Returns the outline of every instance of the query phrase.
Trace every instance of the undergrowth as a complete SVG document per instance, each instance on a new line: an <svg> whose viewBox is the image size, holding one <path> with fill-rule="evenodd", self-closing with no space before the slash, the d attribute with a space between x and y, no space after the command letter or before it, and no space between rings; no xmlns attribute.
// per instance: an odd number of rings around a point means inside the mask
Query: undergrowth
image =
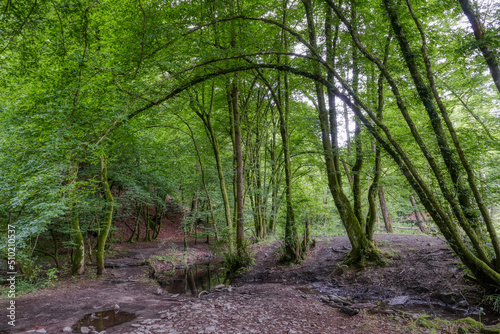
<svg viewBox="0 0 500 334"><path fill-rule="evenodd" d="M249 247L244 247L244 249L239 251L235 250L231 250L224 253L224 261L225 267L229 275L235 275L247 270L252 267L255 261L255 255L247 248Z"/></svg>

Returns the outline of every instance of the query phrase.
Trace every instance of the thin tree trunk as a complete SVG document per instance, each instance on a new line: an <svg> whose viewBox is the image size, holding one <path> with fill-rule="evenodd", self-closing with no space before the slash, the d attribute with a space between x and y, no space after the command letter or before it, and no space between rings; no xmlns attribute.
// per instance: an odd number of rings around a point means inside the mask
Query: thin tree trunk
<svg viewBox="0 0 500 334"><path fill-rule="evenodd" d="M236 166L236 196L235 200L237 213L237 220L236 243L238 254L243 255L246 250L246 245L244 233L244 172L241 133L241 123L239 107L239 91L236 76L231 85L231 98L234 128L234 142Z"/></svg>
<svg viewBox="0 0 500 334"><path fill-rule="evenodd" d="M376 207L376 202L377 190L380 194L379 184L381 173L381 149L380 145L376 141L374 145L375 159L373 170L373 180L368 192L368 197L369 209L366 222L366 231L368 239L374 241L374 230L375 222L378 218ZM377 117L381 122L383 119L384 98L383 91L383 76L381 73L378 78L377 85ZM383 64L385 65L387 62L389 54L389 48L392 36L389 34L386 41ZM374 80L374 76L372 76L372 80ZM378 128L376 131L379 132ZM392 230L392 225L390 229Z"/></svg>
<svg viewBox="0 0 500 334"><path fill-rule="evenodd" d="M365 225L365 221L362 210L361 174L364 162L361 132L361 125L359 120L355 119L354 143L356 156L355 157L355 163L352 169L353 180L352 184L353 206L354 212L360 224L362 224L363 229L366 229ZM358 94L359 78L359 71L357 50L353 44L352 49L352 89L354 94ZM356 25L357 17L356 9L357 5L356 0L352 0L351 3L351 22ZM358 108L358 106L355 102L355 107Z"/></svg>
<svg viewBox="0 0 500 334"><path fill-rule="evenodd" d="M380 207L384 221L385 228L386 232L390 233L394 232L391 219L387 206L384 193L384 189L383 187L379 187L378 193L379 197Z"/></svg>
<svg viewBox="0 0 500 334"><path fill-rule="evenodd" d="M104 271L104 250L106 242L112 222L114 203L113 197L108 183L106 162L103 154L101 157L101 183L103 190L106 202L106 206L104 212L104 217L103 222L99 231L97 249L96 254L97 270L97 274L101 276Z"/></svg>
<svg viewBox="0 0 500 334"><path fill-rule="evenodd" d="M468 0L459 0L459 2L465 15L466 15L472 27L474 34L476 40L479 41L478 45L489 68L490 72L495 84L497 89L500 94L500 71L497 59L496 58L494 49L485 41L485 34L484 27L478 17L478 14L474 11L472 3Z"/></svg>
<svg viewBox="0 0 500 334"><path fill-rule="evenodd" d="M412 206L414 210L415 217L417 221L418 225L419 228L422 233L426 233L426 228L425 223L421 214L419 210L415 199L413 195L410 196L410 201Z"/></svg>
<svg viewBox="0 0 500 334"><path fill-rule="evenodd" d="M78 175L78 165L76 162L72 161L70 165L70 174L71 178L70 183L73 186L71 195L72 197L70 217L71 235L73 244L72 249L72 267L71 272L73 275L77 274L79 275L84 273L85 267L85 263L84 259L85 251L84 240L81 232L79 219L79 215L77 207L77 184L76 186Z"/></svg>
<svg viewBox="0 0 500 334"><path fill-rule="evenodd" d="M133 239L137 232L139 228L140 216L140 210L137 210L137 214L135 226L130 237L127 241L127 243L133 243Z"/></svg>
<svg viewBox="0 0 500 334"><path fill-rule="evenodd" d="M288 126L290 111L290 94L287 71L283 77L284 88L279 82L279 94L280 102L277 106L279 114L279 124L284 154L286 209L286 216L284 246L284 250L285 256L283 260L292 263L297 262L303 259L305 255L298 237L298 233L295 219L295 215L293 205L291 156L290 154L289 133ZM284 4L283 19L283 23L286 25L288 0L285 0ZM288 48L288 39L283 35L282 38L285 48ZM287 58L285 58L285 65L287 62ZM282 88L284 96L281 95Z"/></svg>

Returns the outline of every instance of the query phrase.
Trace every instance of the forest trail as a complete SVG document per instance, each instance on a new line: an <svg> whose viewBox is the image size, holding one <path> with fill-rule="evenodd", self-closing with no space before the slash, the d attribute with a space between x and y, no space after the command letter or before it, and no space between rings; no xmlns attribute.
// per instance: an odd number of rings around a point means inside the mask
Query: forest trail
<svg viewBox="0 0 500 334"><path fill-rule="evenodd" d="M384 268L372 268L361 271L343 267L340 261L350 248L346 237L317 238L315 245L301 265L281 266L275 262L280 241L252 245L257 260L254 267L233 280L230 288L213 289L196 297L170 293L162 289L152 277L162 271L171 272L172 263L205 261L214 257L206 243L189 241L188 258L182 259L173 253L182 254L182 240L161 240L157 243L113 244L114 254L107 261L107 271L101 279L88 279L95 270L89 266L86 274L77 278L65 278L57 282L55 287L18 297L16 301L18 316L16 330L7 333L26 333L30 332L63 333L63 328L73 326L87 314L105 311L122 316L124 323L106 329L106 334L121 333L359 333L427 333L431 330L416 325L418 314L438 314L461 317L478 312L484 293L480 288L464 279L462 269L450 249L445 246L440 238L417 235L380 235L376 237L379 247L389 261ZM455 333L459 325L451 324L441 332ZM350 316L348 309L362 309L358 315ZM398 309L406 309L406 317L399 314ZM347 309L341 310L343 300Z"/></svg>

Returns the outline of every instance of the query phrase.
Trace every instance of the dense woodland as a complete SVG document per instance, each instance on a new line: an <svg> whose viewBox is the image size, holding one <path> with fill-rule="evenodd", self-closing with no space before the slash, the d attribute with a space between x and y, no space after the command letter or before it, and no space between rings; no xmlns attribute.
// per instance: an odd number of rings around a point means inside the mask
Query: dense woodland
<svg viewBox="0 0 500 334"><path fill-rule="evenodd" d="M252 262L248 244L273 235L283 241L282 262L293 263L303 260L314 235L346 234L353 246L344 263L355 265L379 264L384 261L374 241L374 233L392 233L395 226L441 234L477 281L490 289L500 286L500 242L497 235L500 223L500 70L498 66L500 3L493 1L455 0L370 1L342 0L161 0L5 0L0 9L0 225L2 232L1 255L7 257L7 230L15 230L18 268L27 281L37 275L37 260L49 257L58 267L66 261L71 274L82 274L90 255L102 275L107 243L120 241L153 240L161 233L163 218L175 209L183 216L182 232L225 245L227 262L239 268ZM124 221L124 228L116 228L117 221Z"/></svg>

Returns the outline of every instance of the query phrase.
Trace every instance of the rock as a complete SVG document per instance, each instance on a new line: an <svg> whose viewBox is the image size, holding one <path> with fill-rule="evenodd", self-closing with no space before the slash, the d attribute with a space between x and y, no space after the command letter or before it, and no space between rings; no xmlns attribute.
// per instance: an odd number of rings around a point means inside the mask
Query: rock
<svg viewBox="0 0 500 334"><path fill-rule="evenodd" d="M162 290L164 289L158 288L157 289L155 294L158 295L162 295L164 291Z"/></svg>
<svg viewBox="0 0 500 334"><path fill-rule="evenodd" d="M63 333L72 333L72 328L70 327L64 327L63 329Z"/></svg>
<svg viewBox="0 0 500 334"><path fill-rule="evenodd" d="M114 305L114 310L116 311L120 309L119 305L117 304Z"/></svg>
<svg viewBox="0 0 500 334"><path fill-rule="evenodd" d="M47 331L46 330L42 328L43 329L36 330L35 333L47 333Z"/></svg>
<svg viewBox="0 0 500 334"><path fill-rule="evenodd" d="M333 294L329 295L328 294L328 299L333 302L337 303L342 304L347 301L345 299L340 297L340 296Z"/></svg>
<svg viewBox="0 0 500 334"><path fill-rule="evenodd" d="M220 284L214 287L216 288L213 289L217 290L220 290L225 288L226 287L225 284Z"/></svg>
<svg viewBox="0 0 500 334"><path fill-rule="evenodd" d="M216 332L216 327L214 326L210 326L205 329L205 333L212 333Z"/></svg>
<svg viewBox="0 0 500 334"><path fill-rule="evenodd" d="M454 293L450 292L447 292L443 293L439 293L437 296L440 300L446 304L454 304L458 298L458 296Z"/></svg>
<svg viewBox="0 0 500 334"><path fill-rule="evenodd" d="M326 303L330 302L330 298L326 296L322 295L321 295L317 298L319 299L323 302Z"/></svg>
<svg viewBox="0 0 500 334"><path fill-rule="evenodd" d="M89 332L87 333L92 334L98 334L100 333L96 331L94 326L89 326Z"/></svg>
<svg viewBox="0 0 500 334"><path fill-rule="evenodd" d="M403 305L409 300L409 296L397 296L399 297L395 297L388 300L388 305L392 306L399 305Z"/></svg>
<svg viewBox="0 0 500 334"><path fill-rule="evenodd" d="M80 329L81 333L85 334L89 334L90 332L90 328L83 326L85 327L81 327Z"/></svg>
<svg viewBox="0 0 500 334"><path fill-rule="evenodd" d="M466 300L461 300L461 301L457 303L457 307L458 306L462 308L466 308L470 305L469 304Z"/></svg>
<svg viewBox="0 0 500 334"><path fill-rule="evenodd" d="M358 314L359 312L358 310L350 308L351 307L343 306L340 310L344 313L350 315L348 316L353 316Z"/></svg>

